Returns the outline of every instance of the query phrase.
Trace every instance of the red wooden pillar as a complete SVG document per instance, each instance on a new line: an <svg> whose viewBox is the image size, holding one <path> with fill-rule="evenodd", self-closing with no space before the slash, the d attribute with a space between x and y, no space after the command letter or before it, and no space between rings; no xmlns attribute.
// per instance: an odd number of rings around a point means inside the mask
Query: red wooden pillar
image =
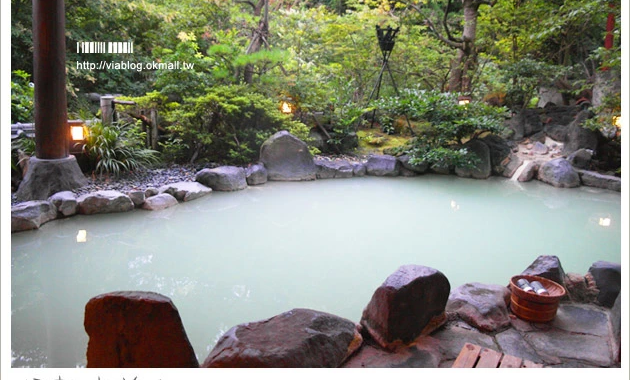
<svg viewBox="0 0 630 380"><path fill-rule="evenodd" d="M65 8L63 0L33 0L33 34L34 56L34 88L36 157L42 159L57 159L69 157L69 130L67 123L66 81L65 66L66 49L65 38Z"/></svg>
<svg viewBox="0 0 630 380"><path fill-rule="evenodd" d="M606 28L606 32L605 43L604 45L605 49L611 49L613 46L613 34L612 32L614 28L615 24L615 16L613 12L611 11L608 15ZM609 8L613 8L616 6L612 3L609 3Z"/></svg>

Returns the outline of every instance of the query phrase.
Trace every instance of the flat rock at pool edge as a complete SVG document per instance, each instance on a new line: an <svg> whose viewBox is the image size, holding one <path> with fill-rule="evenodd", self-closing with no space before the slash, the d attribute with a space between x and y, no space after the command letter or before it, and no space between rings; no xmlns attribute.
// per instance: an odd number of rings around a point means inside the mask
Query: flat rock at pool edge
<svg viewBox="0 0 630 380"><path fill-rule="evenodd" d="M603 306L610 308L614 305L615 301L619 294L621 289L621 265L617 263L602 261L597 261L591 265L588 271L592 276L599 291L597 298L598 303Z"/></svg>
<svg viewBox="0 0 630 380"><path fill-rule="evenodd" d="M396 157L389 155L370 155L366 163L366 174L370 176L398 176L399 174L401 164Z"/></svg>
<svg viewBox="0 0 630 380"><path fill-rule="evenodd" d="M174 206L178 204L177 199L173 196L167 193L162 193L157 195L146 198L145 202L142 204L141 208L145 210L154 211L162 210Z"/></svg>
<svg viewBox="0 0 630 380"><path fill-rule="evenodd" d="M212 169L203 169L196 174L196 181L210 188L214 191L235 191L247 188L246 173L243 168L232 166L222 166Z"/></svg>
<svg viewBox="0 0 630 380"><path fill-rule="evenodd" d="M507 287L498 285L475 283L467 283L457 288L451 293L445 311L456 314L461 319L472 326L484 331L491 332L499 330L510 325L511 321L509 317L508 305L509 305L511 293Z"/></svg>
<svg viewBox="0 0 630 380"><path fill-rule="evenodd" d="M123 291L103 294L90 299L85 308L84 326L89 338L87 349L87 367L92 368L191 368L198 367L198 361L186 333L177 309L169 298L158 293L135 291Z"/></svg>
<svg viewBox="0 0 630 380"><path fill-rule="evenodd" d="M38 229L43 224L57 217L57 210L51 202L47 201L28 201L21 204L11 207L11 232L18 232L27 230Z"/></svg>
<svg viewBox="0 0 630 380"><path fill-rule="evenodd" d="M265 141L261 147L260 156L260 160L266 167L269 181L292 181L315 180L317 171L313 158L306 143L286 131L279 131Z"/></svg>
<svg viewBox="0 0 630 380"><path fill-rule="evenodd" d="M295 309L262 321L242 324L232 328L222 336L201 366L207 368L215 367L246 368L337 368L361 346L363 340L354 322L331 314L308 309Z"/></svg>
<svg viewBox="0 0 630 380"><path fill-rule="evenodd" d="M164 185L159 188L159 193L166 193L171 195L179 201L183 202L187 202L202 197L211 193L212 189L198 182L188 181L183 181Z"/></svg>
<svg viewBox="0 0 630 380"><path fill-rule="evenodd" d="M78 213L87 215L103 213L111 213L124 212L133 210L135 206L132 200L126 195L118 191L112 190L103 190L92 193L86 194L78 198Z"/></svg>
<svg viewBox="0 0 630 380"><path fill-rule="evenodd" d="M443 273L435 269L423 266L413 265L405 265L389 276L381 286L377 288L370 301L364 310L360 323L381 347L390 350L412 342L422 335L427 335L442 325L447 320L444 313L450 290L450 283Z"/></svg>
<svg viewBox="0 0 630 380"><path fill-rule="evenodd" d="M320 158L316 158L314 161L318 169L317 175L317 179L347 178L353 177L353 166L348 161L344 160L333 161Z"/></svg>

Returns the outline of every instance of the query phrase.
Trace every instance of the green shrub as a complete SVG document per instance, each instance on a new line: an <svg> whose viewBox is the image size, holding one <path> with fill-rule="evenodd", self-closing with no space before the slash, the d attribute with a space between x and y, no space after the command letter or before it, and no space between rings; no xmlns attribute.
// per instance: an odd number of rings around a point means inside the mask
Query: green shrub
<svg viewBox="0 0 630 380"><path fill-rule="evenodd" d="M34 118L34 86L32 82L30 82L30 75L22 70L17 70L12 72L11 85L11 123L20 123L32 122Z"/></svg>
<svg viewBox="0 0 630 380"><path fill-rule="evenodd" d="M424 123L421 133L413 139L406 151L411 157L411 163L427 162L434 165L447 166L470 167L476 163L476 159L462 146L466 141L474 139L486 132L499 134L503 129L503 123L507 109L503 107L494 107L481 102L474 101L466 105L458 105L458 94L414 89L406 89L401 91L401 96L381 99L373 103L374 107L387 114L394 115L407 115L410 119Z"/></svg>
<svg viewBox="0 0 630 380"><path fill-rule="evenodd" d="M293 120L291 116L280 112L277 101L257 92L245 85L228 85L212 87L202 96L183 99L183 103L174 107L165 117L170 124L167 129L171 134L168 141L161 144L162 148L168 151L169 156L179 160L185 160L192 163L198 160L206 160L238 164L248 163L257 159L260 146L266 139L279 130L287 130L303 141L307 141L309 129L303 123Z"/></svg>
<svg viewBox="0 0 630 380"><path fill-rule="evenodd" d="M135 124L121 123L104 124L100 122L96 122L86 127L86 142L83 148L84 154L87 155L94 170L101 175L106 174L117 176L122 172L137 170L159 162L159 154L157 151L143 148L144 133L140 132Z"/></svg>

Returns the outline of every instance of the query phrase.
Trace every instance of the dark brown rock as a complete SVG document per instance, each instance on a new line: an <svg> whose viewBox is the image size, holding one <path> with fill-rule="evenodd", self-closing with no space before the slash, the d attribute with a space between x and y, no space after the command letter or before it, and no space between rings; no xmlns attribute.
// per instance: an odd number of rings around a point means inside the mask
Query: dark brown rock
<svg viewBox="0 0 630 380"><path fill-rule="evenodd" d="M93 298L86 304L84 326L89 338L87 353L87 367L94 368L183 368L198 367L198 362L187 336L177 309L169 298L153 292L128 292L124 291L103 294Z"/></svg>
<svg viewBox="0 0 630 380"><path fill-rule="evenodd" d="M596 285L599 290L599 294L596 301L601 305L610 308L612 307L621 289L621 264L603 261L597 261L591 265L588 271L593 277Z"/></svg>
<svg viewBox="0 0 630 380"><path fill-rule="evenodd" d="M412 342L419 337L430 333L445 322L445 308L450 290L450 283L443 273L435 269L423 266L413 265L404 265L386 279L384 283L376 290L363 312L361 324L380 346L386 349L393 349L400 345Z"/></svg>
<svg viewBox="0 0 630 380"><path fill-rule="evenodd" d="M508 307L510 300L511 293L507 287L498 285L489 285L477 283L467 283L455 289L450 296L446 308L447 312L456 314L459 318L479 330L491 332L500 330L510 325L510 321Z"/></svg>
<svg viewBox="0 0 630 380"><path fill-rule="evenodd" d="M326 313L307 309L294 309L266 320L235 326L223 335L203 363L201 367L276 368L298 368L338 367L362 345L362 338L355 323L343 318Z"/></svg>
<svg viewBox="0 0 630 380"><path fill-rule="evenodd" d="M564 286L565 273L558 257L551 255L541 255L520 274L525 275L530 275L539 276L554 281L560 285Z"/></svg>
<svg viewBox="0 0 630 380"><path fill-rule="evenodd" d="M565 287L571 301L581 303L594 303L596 300L599 293L592 276L589 272L584 276L574 273L567 273L565 277Z"/></svg>

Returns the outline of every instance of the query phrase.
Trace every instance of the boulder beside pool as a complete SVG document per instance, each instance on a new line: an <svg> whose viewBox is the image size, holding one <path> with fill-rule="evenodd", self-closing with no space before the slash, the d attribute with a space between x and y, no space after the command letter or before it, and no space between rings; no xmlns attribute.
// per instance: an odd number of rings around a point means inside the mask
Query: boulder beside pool
<svg viewBox="0 0 630 380"><path fill-rule="evenodd" d="M186 333L177 309L169 298L158 293L137 291L122 291L103 294L90 299L85 308L84 326L89 338L87 350L87 368L191 368L198 367L198 361Z"/></svg>
<svg viewBox="0 0 630 380"><path fill-rule="evenodd" d="M115 190L102 190L87 194L86 194L78 198L78 213L87 215L105 213L110 213L125 212L133 210L135 206L132 200L127 195Z"/></svg>
<svg viewBox="0 0 630 380"><path fill-rule="evenodd" d="M415 341L419 337L429 334L446 322L445 307L447 303L450 291L450 283L443 273L435 269L417 265L405 265L389 276L381 286L377 288L364 311L360 322L370 335L379 345L387 350L392 350Z"/></svg>
<svg viewBox="0 0 630 380"><path fill-rule="evenodd" d="M266 168L269 181L293 181L316 180L317 168L306 143L298 139L287 131L279 131L265 141L261 147L260 156L260 160Z"/></svg>
<svg viewBox="0 0 630 380"><path fill-rule="evenodd" d="M201 366L205 368L231 367L231 368L337 368L360 347L363 341L355 323L346 319L328 313L307 309L294 309L265 320L238 325L232 328L222 336Z"/></svg>
<svg viewBox="0 0 630 380"><path fill-rule="evenodd" d="M198 172L196 176L196 181L203 185L208 187L214 191L235 191L247 188L246 173L243 168L232 166L222 166L212 169L204 169Z"/></svg>

